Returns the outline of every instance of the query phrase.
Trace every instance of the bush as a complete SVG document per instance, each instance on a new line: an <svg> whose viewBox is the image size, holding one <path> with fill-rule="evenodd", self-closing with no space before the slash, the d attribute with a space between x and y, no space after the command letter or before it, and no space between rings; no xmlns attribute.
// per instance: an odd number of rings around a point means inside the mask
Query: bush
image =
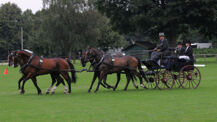
<svg viewBox="0 0 217 122"><path fill-rule="evenodd" d="M194 54L217 54L217 48L207 48L205 49L194 49Z"/></svg>

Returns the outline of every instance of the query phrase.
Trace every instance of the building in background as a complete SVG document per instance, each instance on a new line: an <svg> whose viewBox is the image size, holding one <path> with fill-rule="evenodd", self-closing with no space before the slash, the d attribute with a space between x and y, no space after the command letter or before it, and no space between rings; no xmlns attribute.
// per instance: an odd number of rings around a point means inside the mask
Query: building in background
<svg viewBox="0 0 217 122"><path fill-rule="evenodd" d="M196 48L199 49L208 48L212 48L212 46L213 48L212 43L192 43L191 45Z"/></svg>
<svg viewBox="0 0 217 122"><path fill-rule="evenodd" d="M126 47L122 50L125 54L125 55L129 55L134 56L140 59L141 60L149 59L150 58L151 50L154 49L155 45L147 41L134 41L132 44Z"/></svg>

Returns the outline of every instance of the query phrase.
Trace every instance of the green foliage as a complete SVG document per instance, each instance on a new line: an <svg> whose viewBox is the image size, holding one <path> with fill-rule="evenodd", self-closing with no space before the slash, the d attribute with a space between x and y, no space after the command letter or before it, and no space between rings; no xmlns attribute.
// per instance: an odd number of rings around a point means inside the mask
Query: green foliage
<svg viewBox="0 0 217 122"><path fill-rule="evenodd" d="M71 56L72 54L71 53L76 51L77 50L86 48L89 45L96 47L106 48L110 46L113 47L117 47L121 46L122 43L113 43L120 40L121 36L117 33L112 30L109 26L108 19L100 14L94 9L93 4L91 1L81 0L67 1L63 0L51 0L49 1L45 1L44 3L50 8L46 10L48 11L46 15L47 17L45 20L45 32L47 32L48 39L53 42L53 46L55 50L62 50L63 54Z"/></svg>
<svg viewBox="0 0 217 122"><path fill-rule="evenodd" d="M194 30L198 30L202 34L210 38L217 34L216 22L217 23L217 0L181 0L177 1L171 0L109 0L97 0L96 4L99 10L110 18L112 24L115 29L122 33L128 34L129 33L138 33L143 36L150 36L155 39L156 39L158 32L162 31L166 33L171 46L175 45L177 37L181 34L186 33L191 29Z"/></svg>
<svg viewBox="0 0 217 122"><path fill-rule="evenodd" d="M3 55L0 57L6 57L5 52L7 52L8 49L17 49L17 47L20 47L19 39L20 37L20 22L22 21L21 10L17 5L10 3L6 3L0 7L0 53Z"/></svg>
<svg viewBox="0 0 217 122"><path fill-rule="evenodd" d="M217 54L217 48L208 48L206 49L194 49L194 54Z"/></svg>
<svg viewBox="0 0 217 122"><path fill-rule="evenodd" d="M27 10L22 13L20 9L14 4L9 3L5 4L0 7L0 48L1 46L0 53L1 51L5 60L7 53L7 49L20 49L20 28L23 27L24 33L24 48L32 50L40 55L49 56L71 56L75 54L75 52L81 49L85 49L89 45L95 47L99 47L105 50L112 47L120 47L124 45L125 41L123 37L112 29L108 18L102 15L96 10L94 6L93 1L79 0L68 1L66 0L44 0L44 9L33 14L31 10Z"/></svg>

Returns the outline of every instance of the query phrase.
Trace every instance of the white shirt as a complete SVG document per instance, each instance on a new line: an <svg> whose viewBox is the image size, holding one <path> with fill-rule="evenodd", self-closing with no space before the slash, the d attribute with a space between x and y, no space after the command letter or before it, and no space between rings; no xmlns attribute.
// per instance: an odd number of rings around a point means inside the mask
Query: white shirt
<svg viewBox="0 0 217 122"><path fill-rule="evenodd" d="M186 47L185 52L187 51L189 47Z"/></svg>

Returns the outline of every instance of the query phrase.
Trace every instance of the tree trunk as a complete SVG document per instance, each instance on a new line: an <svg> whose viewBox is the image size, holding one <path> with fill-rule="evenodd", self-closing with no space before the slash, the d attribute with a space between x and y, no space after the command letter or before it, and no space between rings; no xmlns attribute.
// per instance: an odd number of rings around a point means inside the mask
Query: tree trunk
<svg viewBox="0 0 217 122"><path fill-rule="evenodd" d="M170 31L169 31L167 36L168 38L169 47L172 48L176 47L176 41L178 37L178 32L177 34L176 27L175 26L171 26Z"/></svg>
<svg viewBox="0 0 217 122"><path fill-rule="evenodd" d="M169 36L168 34L168 39L169 47L173 48L176 47L176 41L178 36L171 34Z"/></svg>

